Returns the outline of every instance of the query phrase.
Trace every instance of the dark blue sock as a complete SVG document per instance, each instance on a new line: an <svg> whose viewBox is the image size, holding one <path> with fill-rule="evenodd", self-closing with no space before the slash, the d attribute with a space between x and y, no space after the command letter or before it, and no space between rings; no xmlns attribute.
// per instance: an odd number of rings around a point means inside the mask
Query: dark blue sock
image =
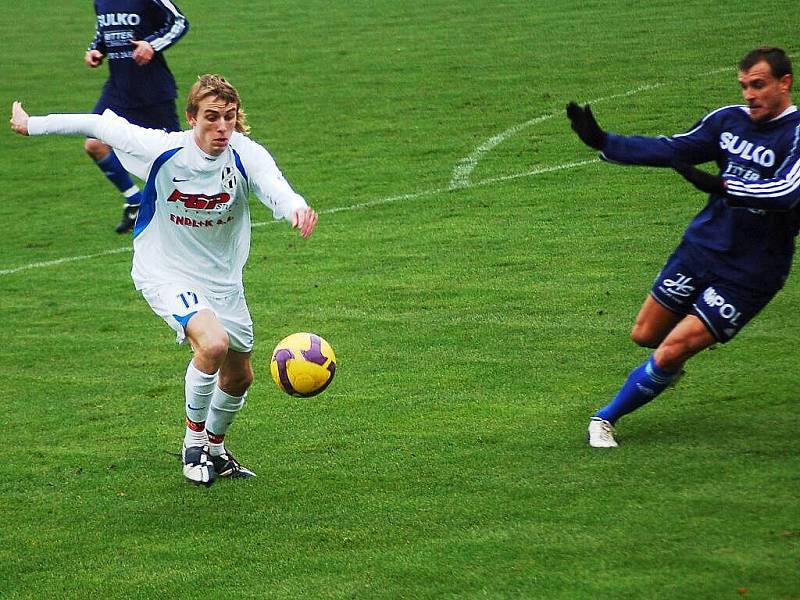
<svg viewBox="0 0 800 600"><path fill-rule="evenodd" d="M101 160L96 162L97 166L102 170L105 175L120 192L124 194L135 187L130 175L126 171L113 151ZM127 201L133 205L134 202Z"/></svg>
<svg viewBox="0 0 800 600"><path fill-rule="evenodd" d="M597 411L595 417L614 423L621 417L637 409L650 401L667 388L677 374L658 368L652 355L647 361L632 371L626 381L613 400L609 404Z"/></svg>
<svg viewBox="0 0 800 600"><path fill-rule="evenodd" d="M133 206L139 206L141 203L141 191L137 190L134 194L126 198L126 204Z"/></svg>

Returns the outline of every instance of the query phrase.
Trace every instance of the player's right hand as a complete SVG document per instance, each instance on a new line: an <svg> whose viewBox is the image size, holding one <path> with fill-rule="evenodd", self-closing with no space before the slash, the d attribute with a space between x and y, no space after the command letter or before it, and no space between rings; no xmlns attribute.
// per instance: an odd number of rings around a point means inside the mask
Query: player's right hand
<svg viewBox="0 0 800 600"><path fill-rule="evenodd" d="M318 213L310 207L296 210L290 217L290 224L292 228L300 229L301 238L308 238L313 232L316 226L318 219Z"/></svg>
<svg viewBox="0 0 800 600"><path fill-rule="evenodd" d="M28 121L29 115L23 108L21 102L15 100L12 104L12 109L10 123L12 130L22 135L28 135Z"/></svg>
<svg viewBox="0 0 800 600"><path fill-rule="evenodd" d="M100 66L103 60L104 56L100 51L95 49L91 49L86 52L84 59L87 66L94 68Z"/></svg>
<svg viewBox="0 0 800 600"><path fill-rule="evenodd" d="M600 150L606 142L607 134L599 125L593 115L590 107L587 103L583 108L573 101L567 105L566 109L567 115L571 122L571 127L582 141L587 145L593 148Z"/></svg>

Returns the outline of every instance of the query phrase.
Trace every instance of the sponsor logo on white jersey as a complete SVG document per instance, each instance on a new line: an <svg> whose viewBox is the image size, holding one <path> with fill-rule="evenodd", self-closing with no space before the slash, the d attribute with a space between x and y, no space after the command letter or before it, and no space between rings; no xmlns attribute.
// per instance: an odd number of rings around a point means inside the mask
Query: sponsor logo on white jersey
<svg viewBox="0 0 800 600"><path fill-rule="evenodd" d="M188 194L175 189L167 199L167 202L173 202L182 203L187 209L196 210L205 210L219 212L224 212L231 209L229 202L231 198L230 194L224 192L212 195L200 194Z"/></svg>
<svg viewBox="0 0 800 600"><path fill-rule="evenodd" d="M721 133L719 142L720 148L734 155L738 155L743 159L754 162L765 167L770 167L774 165L776 159L774 151L761 145L757 145L728 131Z"/></svg>

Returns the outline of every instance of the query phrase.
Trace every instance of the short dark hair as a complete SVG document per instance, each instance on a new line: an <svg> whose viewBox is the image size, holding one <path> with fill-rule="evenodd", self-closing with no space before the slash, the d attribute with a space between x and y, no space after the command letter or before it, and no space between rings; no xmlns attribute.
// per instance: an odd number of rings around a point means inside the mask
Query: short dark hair
<svg viewBox="0 0 800 600"><path fill-rule="evenodd" d="M792 66L791 61L783 49L775 47L761 47L752 50L745 55L739 63L738 67L740 71L746 71L750 69L759 62L766 61L770 66L773 77L779 79L787 75L792 75Z"/></svg>

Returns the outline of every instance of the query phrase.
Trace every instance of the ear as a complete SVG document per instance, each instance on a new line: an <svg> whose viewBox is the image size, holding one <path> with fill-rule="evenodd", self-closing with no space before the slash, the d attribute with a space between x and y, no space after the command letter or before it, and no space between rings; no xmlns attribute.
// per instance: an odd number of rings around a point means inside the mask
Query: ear
<svg viewBox="0 0 800 600"><path fill-rule="evenodd" d="M196 116L197 115L193 115L187 111L186 114L187 121L192 128L194 127L197 121Z"/></svg>
<svg viewBox="0 0 800 600"><path fill-rule="evenodd" d="M787 74L780 78L780 82L781 88L784 92L788 93L791 89L793 82L793 78L792 74Z"/></svg>

